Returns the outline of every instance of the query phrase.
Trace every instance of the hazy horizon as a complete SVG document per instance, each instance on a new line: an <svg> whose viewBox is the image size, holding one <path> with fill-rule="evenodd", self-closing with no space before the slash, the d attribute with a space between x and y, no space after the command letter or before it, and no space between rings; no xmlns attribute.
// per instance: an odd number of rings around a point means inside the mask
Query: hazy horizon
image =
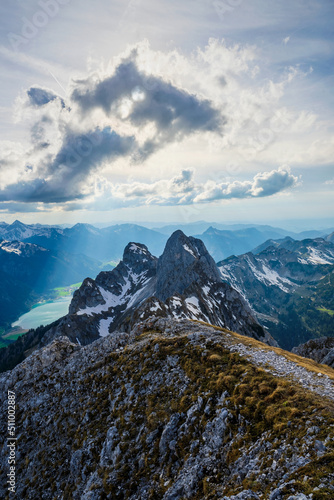
<svg viewBox="0 0 334 500"><path fill-rule="evenodd" d="M103 228L116 225L129 224L134 224L151 229L158 229L170 226L180 227L187 226L195 226L201 224L206 224L214 226L218 225L226 226L226 230L235 226L243 226L247 227L254 226L268 226L298 233L299 232L310 231L315 230L320 231L334 229L334 219L310 220L302 220L254 221L221 221L199 220L189 222L171 221L153 221L119 220L100 222L102 221L75 221L71 223L56 222L52 223L46 223L35 220L24 221L20 218L11 217L11 219L5 220L0 220L0 223L12 224L17 220L24 224L31 225L38 224L43 225L72 227L77 224L87 224L99 228Z"/></svg>

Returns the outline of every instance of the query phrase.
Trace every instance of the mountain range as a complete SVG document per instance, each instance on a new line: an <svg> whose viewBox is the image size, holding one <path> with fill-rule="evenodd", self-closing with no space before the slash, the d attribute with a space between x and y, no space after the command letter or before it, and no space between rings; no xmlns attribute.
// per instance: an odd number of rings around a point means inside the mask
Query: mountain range
<svg viewBox="0 0 334 500"><path fill-rule="evenodd" d="M283 348L290 349L315 337L328 336L333 336L334 328L334 244L321 238L298 241L287 238L279 241L268 241L259 248L240 256L233 256L218 263L219 268L223 279L237 290L247 301L253 312L261 324L267 328L269 332Z"/></svg>
<svg viewBox="0 0 334 500"><path fill-rule="evenodd" d="M238 255L250 251L270 239L276 240L288 237L298 240L328 236L332 232L333 228L323 231L305 231L301 233L295 233L279 228L263 225L236 225L228 226L221 224L211 224L203 222L177 226L170 225L159 228L151 229L134 224L120 224L102 228L98 228L89 224L77 224L72 227L48 226L37 224L28 225L16 220L13 224L0 223L0 238L10 241L15 240L36 244L47 249L61 251L71 254L82 254L102 262L119 261L122 257L124 248L129 241L138 241L147 246L154 255L160 256L168 238L172 233L179 229L189 236L194 236L204 242L209 252L216 262L232 255Z"/></svg>
<svg viewBox="0 0 334 500"><path fill-rule="evenodd" d="M192 237L188 237L180 231L176 231L168 240L163 253L159 259L151 254L145 245L138 243L130 243L126 246L122 260L114 270L100 272L96 279L86 278L79 289L75 291L69 308L69 314L62 318L43 333L43 339L39 334L29 335L19 343L8 348L1 358L4 363L9 359L20 360L23 352L29 350L39 342L45 345L60 336L66 336L73 342L82 345L86 345L116 330L130 331L134 324L153 316L197 320L229 329L275 345L275 341L259 324L254 318L249 306L238 292L223 281L220 273L214 261L201 241Z"/></svg>
<svg viewBox="0 0 334 500"><path fill-rule="evenodd" d="M66 334L72 341L86 344L117 329L130 329L136 321L155 315L161 317L187 318L206 322L258 338L270 340L263 330L253 318L247 305L240 295L228 285L223 282L217 267L201 241L192 237L187 237L180 231L176 231L168 240L163 253L159 259L153 256L143 244L129 243L124 251L123 259L114 270L100 273L95 280L86 279L75 293L69 308L69 313L55 329L46 335L47 339ZM89 332L86 330L89 323Z"/></svg>
<svg viewBox="0 0 334 500"><path fill-rule="evenodd" d="M0 227L0 237L9 240L17 240L35 244L53 251L62 251L71 254L82 254L102 262L117 261L121 258L124 248L129 241L140 241L145 244L149 244L152 252L158 255L162 253L167 237L155 231L133 224L125 224L112 226L100 229L88 224L77 224L69 228L64 228L52 226L32 225L27 225L16 220L13 224Z"/></svg>
<svg viewBox="0 0 334 500"><path fill-rule="evenodd" d="M222 230L210 227L201 235L194 239L203 241L208 249L204 251L214 256L236 254L251 248L252 252L230 257L219 261L221 279L241 294L251 310L251 314L282 347L289 349L316 336L331 335L333 330L332 277L333 234L320 238L297 241L288 236L282 237L286 231L268 226L243 227L237 225L231 230ZM100 285L110 292L114 285L105 284L108 275L103 274L94 279L101 269L112 269L106 263L109 259L118 257L130 241L141 241L137 245L148 257L146 264L150 269L145 268L144 264L131 262L138 276L146 272L156 280L159 274L158 257L162 252L167 240L167 235L139 226L128 224L99 229L87 224L78 224L70 228L54 226L28 225L16 221L12 224L0 223L0 233L9 239L3 241L0 251L0 292L4 305L0 318L0 327L6 327L41 297L48 289L78 282L89 276L94 289ZM187 317L196 309L202 311L198 318L222 326L221 319L204 303L215 300L205 295L207 275L201 282L202 289L185 302L178 292L167 297L160 295L158 290L152 290L143 285L146 274L131 285L117 306L117 314L121 313L131 319L137 312L137 299L129 300L133 295L143 297L151 303L150 307L168 314L177 311ZM127 278L125 260L134 258L129 247L117 271L125 283ZM106 329L110 319L108 311L103 311L102 323ZM190 224L188 229L204 228L206 223ZM170 261L167 274L171 276L172 263ZM98 327L94 325L94 336L98 336ZM230 327L239 331L236 325L230 322ZM147 314L143 311L143 318L150 312L146 303ZM219 307L224 308L224 301L221 299ZM124 318L121 314L118 321L124 323ZM96 258L105 259L105 265ZM167 232L172 226L161 229ZM176 281L177 276L169 279Z"/></svg>

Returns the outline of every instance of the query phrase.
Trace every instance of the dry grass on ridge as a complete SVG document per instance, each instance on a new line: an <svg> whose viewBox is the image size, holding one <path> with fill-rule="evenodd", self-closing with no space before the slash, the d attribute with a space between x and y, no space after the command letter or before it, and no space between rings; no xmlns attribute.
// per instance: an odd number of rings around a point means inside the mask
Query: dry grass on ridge
<svg viewBox="0 0 334 500"><path fill-rule="evenodd" d="M270 346L257 340L250 337L233 332L223 328L219 327L203 322L194 320L196 323L211 327L216 330L221 331L230 335L232 340L235 343L241 343L249 347L260 349L264 351L273 351L279 355L284 356L288 360L293 362L304 368L317 374L320 373L327 376L334 381L334 369L326 365L318 363L308 358L305 358L280 348Z"/></svg>

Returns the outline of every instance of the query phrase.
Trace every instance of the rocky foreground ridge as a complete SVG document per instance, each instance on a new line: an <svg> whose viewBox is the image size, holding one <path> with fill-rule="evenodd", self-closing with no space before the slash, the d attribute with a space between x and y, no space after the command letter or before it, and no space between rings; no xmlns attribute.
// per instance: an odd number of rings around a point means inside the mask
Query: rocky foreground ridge
<svg viewBox="0 0 334 500"><path fill-rule="evenodd" d="M114 332L85 347L73 343L66 337L59 337L42 349L38 350L11 371L0 375L1 433L6 436L6 390L15 390L17 399L17 475L16 498L35 499L72 499L76 500L123 499L137 500L226 499L314 500L334 498L334 370L240 335L193 321L153 317L139 323L129 332ZM1 467L0 498L10 498L5 488L8 450L4 441L1 451Z"/></svg>

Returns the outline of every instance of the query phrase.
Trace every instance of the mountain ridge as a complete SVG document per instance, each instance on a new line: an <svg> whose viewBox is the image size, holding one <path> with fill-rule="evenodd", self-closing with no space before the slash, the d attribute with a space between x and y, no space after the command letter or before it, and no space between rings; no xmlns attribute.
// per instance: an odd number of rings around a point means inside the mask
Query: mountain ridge
<svg viewBox="0 0 334 500"><path fill-rule="evenodd" d="M321 312L321 307L328 307L329 313L332 308L331 296L333 296L334 244L318 237L314 240L307 239L300 241L285 239L265 246L262 251L254 253L250 252L240 256L233 256L218 263L223 279L240 292L246 300L261 324L266 326L281 346L287 349L291 349L297 345L303 343L313 337L330 334L330 317ZM314 319L303 320L303 314L309 315L312 310Z"/></svg>
<svg viewBox="0 0 334 500"><path fill-rule="evenodd" d="M124 248L129 241L139 241L147 245L153 254L160 256L168 237L177 229L181 229L187 235L202 239L216 262L234 254L243 254L262 244L267 240L284 238L288 236L298 240L308 238L325 237L330 238L333 228L326 230L305 231L298 233L272 226L255 224L228 224L199 222L190 224L169 225L164 227L150 228L136 224L128 223L110 225L99 228L91 224L83 223L78 223L70 227L58 225L26 224L19 221L10 224L4 223L0 225L0 237L9 240L14 239L34 243L51 250L62 250L69 253L82 253L90 257L103 261L116 261L121 259Z"/></svg>
<svg viewBox="0 0 334 500"><path fill-rule="evenodd" d="M117 330L130 331L134 324L153 315L181 319L186 318L200 320L236 331L276 345L272 337L264 330L254 318L250 309L239 293L224 282L215 263L200 240L186 237L181 231L177 231L168 239L163 255L158 259L153 256L144 244L130 242L125 248L122 261L111 271L101 271L95 280L87 277L75 292L69 307L69 313L45 330L41 338L31 333L27 342L23 341L8 350L12 363L22 359L22 349L28 350L40 346L45 346L57 337L66 336L74 343L86 345Z"/></svg>

